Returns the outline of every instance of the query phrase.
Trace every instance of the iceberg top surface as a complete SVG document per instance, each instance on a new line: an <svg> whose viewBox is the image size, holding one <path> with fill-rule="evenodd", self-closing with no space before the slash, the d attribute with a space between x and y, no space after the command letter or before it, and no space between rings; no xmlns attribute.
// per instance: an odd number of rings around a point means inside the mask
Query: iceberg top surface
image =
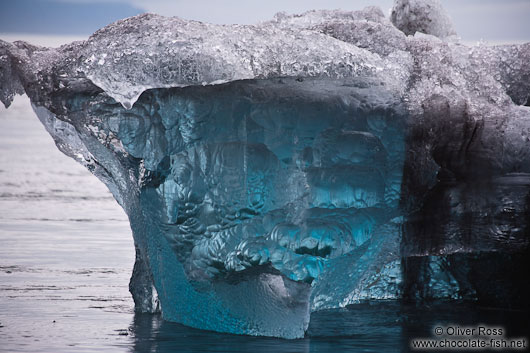
<svg viewBox="0 0 530 353"><path fill-rule="evenodd" d="M9 47L7 43L0 44L12 52L17 52L21 62L31 55L31 70L39 76L44 72L55 69L59 79L87 78L125 106L130 107L145 89L155 88L212 84L244 79L296 76L322 76L336 78L356 76L361 74L372 75L385 66L378 56L351 44L331 37L314 30L304 28L330 21L352 21L358 18L384 19L378 10L371 9L365 12L351 13L326 11L309 13L297 18L281 18L255 26L229 25L216 25L151 14L145 14L121 20L96 32L86 41L70 43L57 49L39 48L16 42L14 47ZM293 21L297 22L295 26L289 24Z"/></svg>
<svg viewBox="0 0 530 353"><path fill-rule="evenodd" d="M255 25L216 25L151 14L145 14L118 21L96 32L86 41L74 42L56 49L37 47L24 42L7 43L0 40L0 100L8 106L15 94L28 93L33 100L45 105L51 94L67 91L78 92L95 85L129 109L145 89L215 84L239 80L287 77L320 77L338 79L365 76L376 78L398 97L410 96L410 100L414 99L414 85L424 92L436 92L441 85L449 84L459 91L480 91L494 97L496 101L508 101L505 91L515 100L524 103L528 95L528 80L518 73L528 73L529 44L494 48L482 46L469 48L458 42L448 18L437 1L401 0L396 2L390 21L378 7L368 7L361 11L319 10L297 15L277 14L273 20ZM492 81L484 73L486 72L498 76Z"/></svg>

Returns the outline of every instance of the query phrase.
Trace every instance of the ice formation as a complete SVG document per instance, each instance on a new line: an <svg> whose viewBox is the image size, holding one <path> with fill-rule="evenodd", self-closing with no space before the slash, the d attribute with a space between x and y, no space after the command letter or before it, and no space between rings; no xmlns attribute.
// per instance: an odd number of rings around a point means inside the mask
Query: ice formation
<svg viewBox="0 0 530 353"><path fill-rule="evenodd" d="M456 34L451 21L438 0L425 1L423 0L396 0L391 15L391 20L394 25L404 33L408 35L413 35L417 32L433 35L440 38L448 37Z"/></svg>
<svg viewBox="0 0 530 353"><path fill-rule="evenodd" d="M61 151L83 164L107 185L129 217L136 247L136 259L130 287L138 311L149 312L160 310L166 319L199 328L232 333L296 338L304 335L312 311L349 305L366 299L473 299L503 306L518 304L516 296L528 292L500 275L485 286L479 271L489 260L509 267L518 263L528 249L530 206L530 112L529 107L530 44L470 47L460 43L438 1L398 0L392 10L392 22L375 6L359 11L312 11L299 15L279 14L271 21L251 26L221 26L149 14L128 18L103 28L88 39L54 49L0 41L0 98L7 107L15 94L28 94L37 114ZM510 287L504 294L497 288Z"/></svg>

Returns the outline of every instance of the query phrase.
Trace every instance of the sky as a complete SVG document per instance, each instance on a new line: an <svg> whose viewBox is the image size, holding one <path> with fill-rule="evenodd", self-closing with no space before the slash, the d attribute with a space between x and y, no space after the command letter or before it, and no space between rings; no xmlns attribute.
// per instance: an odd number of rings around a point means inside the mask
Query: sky
<svg viewBox="0 0 530 353"><path fill-rule="evenodd" d="M249 24L270 19L278 12L298 13L312 9L330 9L357 10L369 5L375 5L381 7L385 13L389 13L393 0L202 0L44 0L0 0L0 38L10 40L18 37L27 40L33 36L59 36L83 39L98 29L119 19L147 12L151 12L169 16L178 16L183 18L222 24L238 23ZM440 0L453 20L458 35L465 41L472 42L483 40L495 43L502 42L530 42L530 0Z"/></svg>

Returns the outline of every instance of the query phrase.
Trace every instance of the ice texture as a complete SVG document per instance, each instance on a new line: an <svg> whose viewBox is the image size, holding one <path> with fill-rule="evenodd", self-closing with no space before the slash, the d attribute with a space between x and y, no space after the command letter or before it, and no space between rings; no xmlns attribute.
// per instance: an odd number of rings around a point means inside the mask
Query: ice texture
<svg viewBox="0 0 530 353"><path fill-rule="evenodd" d="M491 288L514 287L504 292L487 288L477 269L491 258L508 267L528 249L530 228L530 111L528 107L530 45L467 46L460 43L438 1L396 1L390 20L376 6L353 12L320 10L297 15L277 14L273 20L251 26L210 24L146 14L119 21L96 32L86 41L76 42L54 49L34 46L24 42L0 42L0 98L7 107L15 94L27 93L38 116L62 152L80 162L105 183L130 218L137 254L130 287L138 312L161 311L165 319L199 328L231 333L296 338L304 336L312 311L351 305L366 300L402 299L418 301L433 299L467 299L484 301L489 305L516 305L519 301L501 293L527 293L527 287L490 277Z"/></svg>
<svg viewBox="0 0 530 353"><path fill-rule="evenodd" d="M406 35L413 35L417 32L428 34L441 38L449 37L456 34L451 21L449 17L438 0L432 0L428 1L422 0L395 0L391 13L391 22Z"/></svg>

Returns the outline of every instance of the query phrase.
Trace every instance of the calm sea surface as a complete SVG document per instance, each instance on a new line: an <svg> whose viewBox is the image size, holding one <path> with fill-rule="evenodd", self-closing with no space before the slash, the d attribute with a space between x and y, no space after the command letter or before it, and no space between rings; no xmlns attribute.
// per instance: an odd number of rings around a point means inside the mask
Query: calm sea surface
<svg viewBox="0 0 530 353"><path fill-rule="evenodd" d="M128 289L128 282L134 259L133 241L126 216L103 185L82 167L59 152L29 107L27 97L18 98L8 112L0 106L0 351L5 352L297 352L392 352L409 351L410 338L431 337L433 326L441 324L475 325L479 323L508 326L509 336L522 335L528 327L528 318L521 313L443 304L419 308L402 306L394 302L358 305L345 309L314 314L307 337L299 340L288 340L220 334L188 328L178 324L166 322L156 315L135 315Z"/></svg>

